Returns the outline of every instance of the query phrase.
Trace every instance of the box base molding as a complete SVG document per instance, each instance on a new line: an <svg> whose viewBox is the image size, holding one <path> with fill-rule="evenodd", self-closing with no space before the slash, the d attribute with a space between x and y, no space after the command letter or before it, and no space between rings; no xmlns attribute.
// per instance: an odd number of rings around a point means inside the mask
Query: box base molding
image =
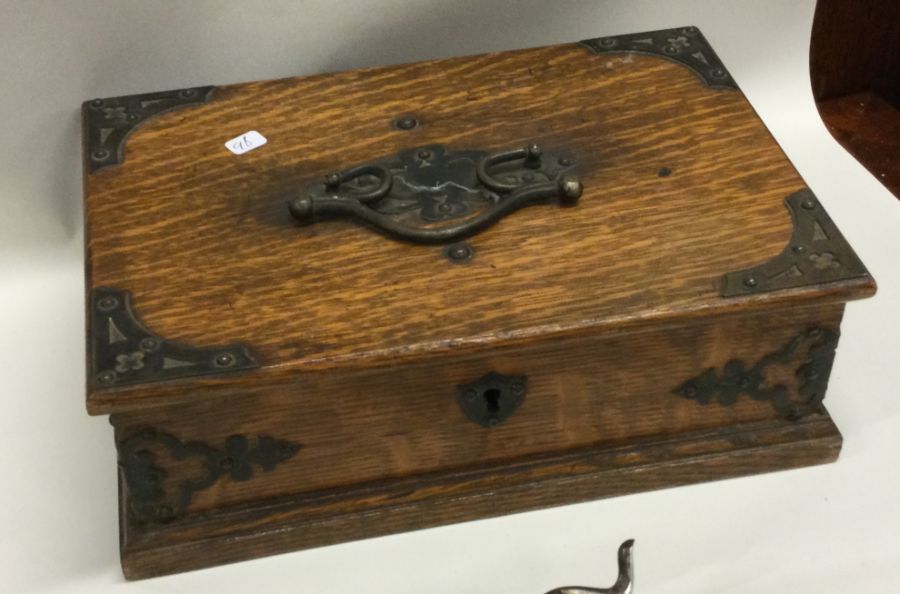
<svg viewBox="0 0 900 594"><path fill-rule="evenodd" d="M476 469L400 479L188 516L172 524L149 525L132 522L127 512L127 494L120 479L120 537L123 572L128 579L147 578L319 546L644 491L832 462L838 457L843 437L825 412L796 422L773 420L611 446L605 445Z"/></svg>

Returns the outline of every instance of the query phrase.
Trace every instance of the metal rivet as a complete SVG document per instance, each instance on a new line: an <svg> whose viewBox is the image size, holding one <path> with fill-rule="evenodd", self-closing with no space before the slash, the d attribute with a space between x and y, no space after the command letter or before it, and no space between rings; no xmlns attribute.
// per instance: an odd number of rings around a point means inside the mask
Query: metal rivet
<svg viewBox="0 0 900 594"><path fill-rule="evenodd" d="M111 383L115 380L117 376L115 371L109 370L100 372L97 376L97 380L101 383Z"/></svg>
<svg viewBox="0 0 900 594"><path fill-rule="evenodd" d="M448 214L452 212L453 208L451 204L445 202L438 205L437 208L438 211L443 214Z"/></svg>
<svg viewBox="0 0 900 594"><path fill-rule="evenodd" d="M233 355L229 353L224 353L217 356L214 361L216 366L222 367L226 367L230 366L234 364L235 360Z"/></svg>
<svg viewBox="0 0 900 594"><path fill-rule="evenodd" d="M517 382L515 383L514 383L510 386L510 390L515 394L520 394L525 391L524 390L524 386L522 383Z"/></svg>
<svg viewBox="0 0 900 594"><path fill-rule="evenodd" d="M710 71L710 75L715 78L725 78L727 74L725 70L721 68L716 68Z"/></svg>
<svg viewBox="0 0 900 594"><path fill-rule="evenodd" d="M402 130L410 130L418 126L419 123L417 119L411 116L407 116L397 119L395 122L395 127Z"/></svg>
<svg viewBox="0 0 900 594"><path fill-rule="evenodd" d="M105 149L97 149L91 153L91 158L95 161L103 161L109 158L111 154L109 150Z"/></svg>
<svg viewBox="0 0 900 594"><path fill-rule="evenodd" d="M102 107L104 104L104 100L99 98L91 101L90 104L91 107L98 108Z"/></svg>
<svg viewBox="0 0 900 594"><path fill-rule="evenodd" d="M139 119L139 117L137 114L131 113L133 114L129 114L127 118L128 120L133 122Z"/></svg>
<svg viewBox="0 0 900 594"><path fill-rule="evenodd" d="M671 175L672 171L670 168L666 167L661 167L658 171L658 176L661 177L667 177Z"/></svg>
<svg viewBox="0 0 900 594"><path fill-rule="evenodd" d="M561 158L558 160L558 164L563 167L567 167L571 165L572 163L570 159L565 158Z"/></svg>
<svg viewBox="0 0 900 594"><path fill-rule="evenodd" d="M681 29L681 32L686 35L695 35L699 32L698 31L696 27L687 27Z"/></svg>
<svg viewBox="0 0 900 594"><path fill-rule="evenodd" d="M615 46L617 42L615 38L604 38L599 40L600 45L606 47L610 47Z"/></svg>
<svg viewBox="0 0 900 594"><path fill-rule="evenodd" d="M179 92L179 96L183 98L190 98L194 97L197 93L196 90L192 89L185 89L180 91Z"/></svg>
<svg viewBox="0 0 900 594"><path fill-rule="evenodd" d="M672 45L668 45L663 48L664 52L668 54L677 54L679 50L678 49L678 48Z"/></svg>
<svg viewBox="0 0 900 594"><path fill-rule="evenodd" d="M162 505L157 508L157 515L158 519L163 520L169 520L173 518L174 514L174 510L170 506L166 505Z"/></svg>
<svg viewBox="0 0 900 594"><path fill-rule="evenodd" d="M325 176L325 186L328 188L334 188L340 185L341 181L341 177L340 173L336 172L331 172Z"/></svg>
<svg viewBox="0 0 900 594"><path fill-rule="evenodd" d="M749 276L744 279L743 284L748 287L751 288L756 287L758 284L758 279L753 276Z"/></svg>
<svg viewBox="0 0 900 594"><path fill-rule="evenodd" d="M801 254L805 253L808 249L803 245L795 245L791 248L794 253Z"/></svg>
<svg viewBox="0 0 900 594"><path fill-rule="evenodd" d="M446 256L453 262L460 263L469 261L472 258L474 251L472 247L465 243L459 243L449 246L446 250Z"/></svg>
<svg viewBox="0 0 900 594"><path fill-rule="evenodd" d="M801 207L807 210L811 210L815 208L815 203L812 199L806 198L808 199L803 200L801 204Z"/></svg>
<svg viewBox="0 0 900 594"><path fill-rule="evenodd" d="M119 303L118 299L109 295L98 300L97 305L98 309L105 311L109 311L117 307Z"/></svg>
<svg viewBox="0 0 900 594"><path fill-rule="evenodd" d="M423 160L425 160L430 159L432 155L431 151L427 150L422 150L418 152L418 157Z"/></svg>
<svg viewBox="0 0 900 594"><path fill-rule="evenodd" d="M140 341L140 348L145 351L150 351L155 350L159 346L159 342L157 339L150 337L146 337Z"/></svg>
<svg viewBox="0 0 900 594"><path fill-rule="evenodd" d="M292 446L284 444L278 448L278 456L283 459L289 458L293 455L295 450Z"/></svg>

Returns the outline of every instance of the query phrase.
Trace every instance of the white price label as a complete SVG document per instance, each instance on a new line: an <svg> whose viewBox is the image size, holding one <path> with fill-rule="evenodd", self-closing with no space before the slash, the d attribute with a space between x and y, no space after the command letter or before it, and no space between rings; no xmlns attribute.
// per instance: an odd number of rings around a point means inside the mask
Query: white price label
<svg viewBox="0 0 900 594"><path fill-rule="evenodd" d="M239 155L243 154L261 147L267 143L267 139L256 131L250 131L226 142L225 147L234 154Z"/></svg>

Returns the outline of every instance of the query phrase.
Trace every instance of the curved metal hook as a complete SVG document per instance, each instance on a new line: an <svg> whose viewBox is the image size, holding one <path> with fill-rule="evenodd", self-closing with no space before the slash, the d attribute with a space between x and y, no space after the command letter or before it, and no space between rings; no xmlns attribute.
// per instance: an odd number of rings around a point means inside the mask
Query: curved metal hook
<svg viewBox="0 0 900 594"><path fill-rule="evenodd" d="M618 577L615 583L612 587L603 589L577 586L571 586L559 588L547 592L547 594L633 594L634 573L632 551L634 543L634 539L629 539L621 544L618 551Z"/></svg>

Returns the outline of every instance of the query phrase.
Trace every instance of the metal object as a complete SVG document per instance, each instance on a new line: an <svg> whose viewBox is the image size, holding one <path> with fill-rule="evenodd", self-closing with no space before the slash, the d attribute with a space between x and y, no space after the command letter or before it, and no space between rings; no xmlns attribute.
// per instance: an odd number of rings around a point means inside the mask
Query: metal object
<svg viewBox="0 0 900 594"><path fill-rule="evenodd" d="M574 165L571 159L544 154L537 145L492 154L476 150L448 151L443 145L431 145L402 151L395 156L327 175L323 182L309 186L289 202L289 212L298 223L309 224L328 217L354 217L396 238L419 243L436 243L451 242L472 235L495 223L506 215L533 202L556 198L561 205L574 205L581 196L583 186L570 172Z"/></svg>
<svg viewBox="0 0 900 594"><path fill-rule="evenodd" d="M149 330L140 323L132 311L130 293L109 288L99 288L92 291L91 326L90 381L97 387L108 387L222 373L255 368L259 365L244 346L236 344L222 347L198 348L163 339Z"/></svg>
<svg viewBox="0 0 900 594"><path fill-rule="evenodd" d="M674 390L675 394L707 406L715 400L721 406L732 406L741 394L745 394L758 401L768 401L783 418L797 420L809 414L820 412L829 379L839 335L838 331L821 328L811 328L793 338L779 350L764 357L748 370L743 360L737 359L728 360L720 376L712 367ZM793 378L787 384L777 383L785 378Z"/></svg>
<svg viewBox="0 0 900 594"><path fill-rule="evenodd" d="M570 586L557 588L546 593L547 594L633 594L634 582L634 578L633 557L632 552L634 543L634 539L629 539L621 544L618 550L618 576L614 585L609 588L596 588L577 586Z"/></svg>
<svg viewBox="0 0 900 594"><path fill-rule="evenodd" d="M791 241L779 255L764 264L723 275L721 295L725 297L742 296L778 290L817 285L868 276L868 271L820 204L811 190L805 188L787 197L785 203L792 217L793 229Z"/></svg>
<svg viewBox="0 0 900 594"><path fill-rule="evenodd" d="M678 63L692 71L709 87L715 89L728 89L737 90L738 86L701 32L695 27L690 26L651 32L605 37L582 41L581 44L597 54L628 52L662 57Z"/></svg>
<svg viewBox="0 0 900 594"><path fill-rule="evenodd" d="M458 386L457 400L465 415L474 422L484 427L493 427L503 422L520 406L527 392L527 377L523 375L506 375L492 372L471 383Z"/></svg>
<svg viewBox="0 0 900 594"><path fill-rule="evenodd" d="M126 139L143 123L155 116L177 108L207 101L212 93L214 86L204 86L185 89L93 100L84 103L83 108L86 128L85 139L85 159L87 172L92 173L104 167L119 164L124 160L124 151Z"/></svg>
<svg viewBox="0 0 900 594"><path fill-rule="evenodd" d="M458 243L451 244L444 248L444 253L448 260L454 263L462 264L470 262L474 255L474 248L466 242L460 242Z"/></svg>
<svg viewBox="0 0 900 594"><path fill-rule="evenodd" d="M119 466L128 490L131 511L136 518L147 521L169 521L184 513L196 492L207 489L227 475L234 481L242 482L252 479L258 467L264 471L271 471L280 463L293 457L302 446L286 441L260 435L253 443L245 435L234 435L226 439L224 447L219 449L198 441L184 442L168 433L145 427L135 432L118 443ZM186 461L187 476L167 471L159 465L160 458L176 462ZM171 474L174 485L178 488L167 488L167 479ZM204 471L197 477L197 467Z"/></svg>

